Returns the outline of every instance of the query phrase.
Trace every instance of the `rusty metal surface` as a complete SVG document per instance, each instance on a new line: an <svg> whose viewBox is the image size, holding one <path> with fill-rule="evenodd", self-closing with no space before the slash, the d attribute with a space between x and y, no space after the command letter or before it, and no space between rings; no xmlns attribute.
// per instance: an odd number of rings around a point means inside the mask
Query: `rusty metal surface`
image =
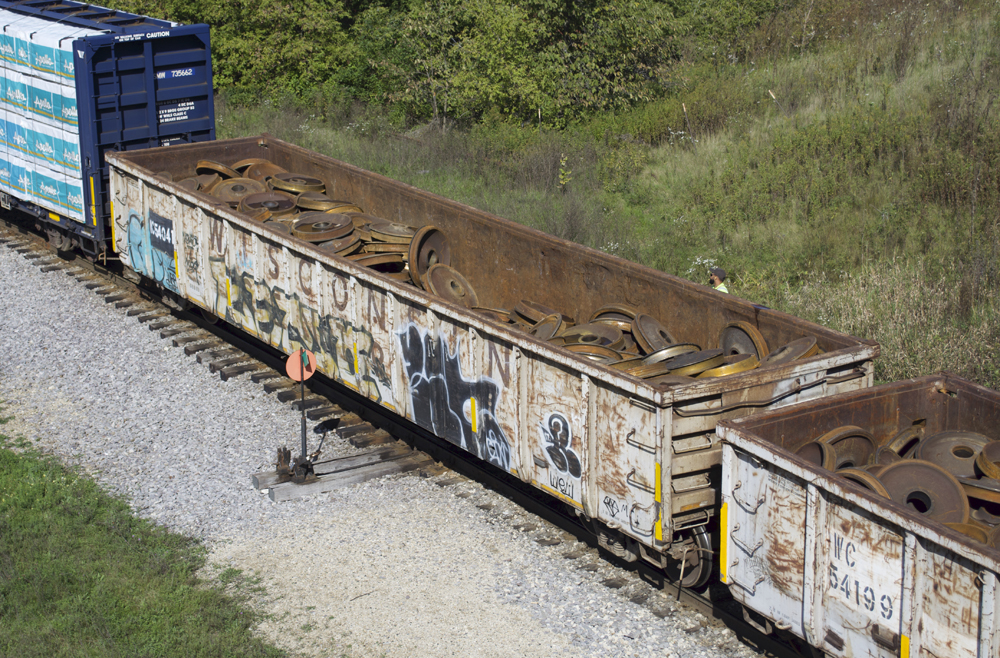
<svg viewBox="0 0 1000 658"><path fill-rule="evenodd" d="M998 651L996 607L1000 553L905 507L849 484L792 453L820 433L846 424L870 428L879 444L892 440L901 425L925 425L927 433L960 429L995 434L1000 411L1000 394L946 374L891 384L720 424L723 448L721 575L739 602L782 624L792 632L834 656L995 656ZM776 541L773 527L803 527L802 533Z"/></svg>
<svg viewBox="0 0 1000 658"><path fill-rule="evenodd" d="M847 336L656 271L534 231L483 212L274 139L264 136L110 155L114 201L115 248L124 263L216 315L288 353L305 346L316 354L320 371L425 428L646 545L662 551L671 541L676 513L685 515L684 524L706 521L717 495L706 471L719 463L720 450L714 431L716 421L869 385L877 343ZM153 172L170 170L175 180L193 175L197 160L231 162L263 157L292 172L306 172L322 180L329 197L348 200L385 219L414 227L434 225L449 236L452 264L469 279L483 306L509 309L525 298L581 319L611 301L623 301L663 321L677 340L709 345L729 322L745 321L759 328L770 344L781 345L808 334L816 336L826 353L809 359L671 388L658 387L551 345L480 314L394 280L253 220L216 199L155 177Z"/></svg>

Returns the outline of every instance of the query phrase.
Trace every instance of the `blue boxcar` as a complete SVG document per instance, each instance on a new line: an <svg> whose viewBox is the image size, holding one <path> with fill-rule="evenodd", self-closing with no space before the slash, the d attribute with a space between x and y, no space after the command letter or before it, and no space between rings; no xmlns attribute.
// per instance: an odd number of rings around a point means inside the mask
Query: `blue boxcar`
<svg viewBox="0 0 1000 658"><path fill-rule="evenodd" d="M76 247L93 256L104 252L110 233L110 201L105 153L109 150L127 151L166 145L214 140L215 132L209 29L208 25L184 25L66 0L0 1L0 205L31 213Z"/></svg>

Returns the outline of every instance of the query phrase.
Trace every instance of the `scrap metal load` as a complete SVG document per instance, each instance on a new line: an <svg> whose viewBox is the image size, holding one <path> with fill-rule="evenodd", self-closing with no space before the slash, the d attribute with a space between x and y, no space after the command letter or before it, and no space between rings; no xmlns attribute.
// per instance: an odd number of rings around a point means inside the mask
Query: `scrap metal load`
<svg viewBox="0 0 1000 658"><path fill-rule="evenodd" d="M930 520L943 524L993 548L1000 547L1000 482L1000 433L990 436L961 428L930 433L922 426L907 426L892 435L877 438L871 430L850 425L836 428L805 444L795 452L798 456L878 495L915 510Z"/></svg>
<svg viewBox="0 0 1000 658"><path fill-rule="evenodd" d="M415 286L572 353L658 385L671 386L684 385L698 378L723 377L815 356L820 350L815 336L805 336L770 352L762 333L748 321L729 322L716 337L703 337L702 344L681 342L657 319L628 304L614 303L601 306L582 324L567 314L529 299L520 299L511 309L483 306L470 281L451 265L451 247L445 232L433 225L413 226L366 214L362 207L351 200L330 198L325 182L313 172L290 172L266 158L247 158L228 164L203 159L195 163L195 174L176 181L184 188L216 197L234 209L270 227L392 278ZM172 182L173 173L161 170L156 177Z"/></svg>

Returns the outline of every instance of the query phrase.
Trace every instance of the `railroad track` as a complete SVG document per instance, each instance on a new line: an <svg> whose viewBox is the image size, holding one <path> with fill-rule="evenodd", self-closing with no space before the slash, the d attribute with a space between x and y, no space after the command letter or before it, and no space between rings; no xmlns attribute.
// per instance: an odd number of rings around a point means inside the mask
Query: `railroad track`
<svg viewBox="0 0 1000 658"><path fill-rule="evenodd" d="M96 263L51 249L45 238L6 216L0 214L0 244L33 262L43 272L71 275L104 300L145 325L224 380L244 375L318 424L310 442L314 445L325 424L337 426L328 430L366 452L316 462L317 480L301 484L283 481L273 472L249 473L252 484L277 502L324 492L386 475L415 471L445 487L473 479L511 500L542 521L515 526L523 532L531 533L537 543L556 549L571 538L586 543L592 550L563 552L564 558L581 561L581 570L592 570L584 557L596 554L597 538L567 509L552 506L552 500L491 465L474 459L459 449L319 374L308 381L304 394L298 385L283 375L286 355L266 344L167 299L160 292L130 280L114 269L114 264ZM781 658L811 654L765 633L744 619L741 608L730 600L726 589L717 585L705 593L679 588L666 573L641 561L629 564L603 551L600 558L636 574L653 589L661 589L710 618L720 621L762 654ZM601 583L616 590L624 585L623 579L611 578ZM649 599L648 593L632 593L630 600L641 605ZM653 613L663 618L668 613L650 606Z"/></svg>

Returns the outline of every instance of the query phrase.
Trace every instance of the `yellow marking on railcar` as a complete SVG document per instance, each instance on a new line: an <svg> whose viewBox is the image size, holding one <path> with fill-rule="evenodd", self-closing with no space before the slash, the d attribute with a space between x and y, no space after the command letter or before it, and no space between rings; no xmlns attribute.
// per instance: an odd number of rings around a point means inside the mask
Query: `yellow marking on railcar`
<svg viewBox="0 0 1000 658"><path fill-rule="evenodd" d="M57 222L61 221L61 220L60 216L52 212L48 212L48 217L53 221Z"/></svg>
<svg viewBox="0 0 1000 658"><path fill-rule="evenodd" d="M97 209L95 192L94 179L93 174L90 178L91 207L93 223L96 228L97 225Z"/></svg>
<svg viewBox="0 0 1000 658"><path fill-rule="evenodd" d="M359 362L357 342L355 341L353 345L354 373L356 377L359 376Z"/></svg>
<svg viewBox="0 0 1000 658"><path fill-rule="evenodd" d="M582 509L582 505L573 499L550 487L544 484L537 483L540 488L548 492L563 501L579 509Z"/></svg>
<svg viewBox="0 0 1000 658"><path fill-rule="evenodd" d="M721 506L719 523L720 531L720 579L723 583L727 583L727 554L729 530L728 527L728 504L723 502Z"/></svg>
<svg viewBox="0 0 1000 658"><path fill-rule="evenodd" d="M661 464L655 463L655 479L654 498L657 505L657 517L655 521L655 528L654 537L656 541L663 542L662 515L662 493Z"/></svg>
<svg viewBox="0 0 1000 658"><path fill-rule="evenodd" d="M910 652L910 646L909 648L910 641L907 635L901 635L900 648L900 658L909 658Z"/></svg>
<svg viewBox="0 0 1000 658"><path fill-rule="evenodd" d="M176 279L180 280L179 270L178 255L176 251L175 250L174 255L175 275Z"/></svg>
<svg viewBox="0 0 1000 658"><path fill-rule="evenodd" d="M112 244L112 248L113 252L118 253L116 246L116 226L114 209L113 204L113 198L110 202L111 216L111 224Z"/></svg>
<svg viewBox="0 0 1000 658"><path fill-rule="evenodd" d="M229 306L232 306L231 283L229 277L226 277L226 285L227 301Z"/></svg>
<svg viewBox="0 0 1000 658"><path fill-rule="evenodd" d="M471 426L473 434L478 433L477 426L477 421L476 398L474 397L470 397L471 413Z"/></svg>

